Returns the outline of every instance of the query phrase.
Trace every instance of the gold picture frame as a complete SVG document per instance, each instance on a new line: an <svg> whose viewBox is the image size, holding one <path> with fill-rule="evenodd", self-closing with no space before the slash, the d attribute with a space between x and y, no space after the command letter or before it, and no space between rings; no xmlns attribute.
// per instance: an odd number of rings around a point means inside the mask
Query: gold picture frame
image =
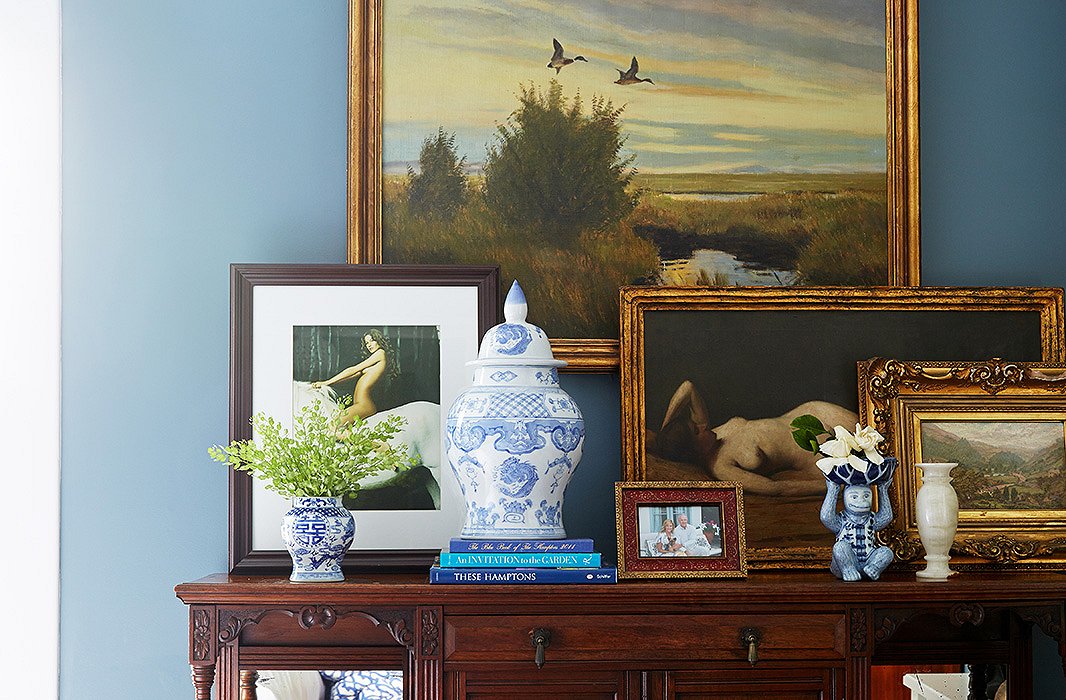
<svg viewBox="0 0 1066 700"><path fill-rule="evenodd" d="M974 363L919 363L877 358L858 364L861 419L873 425L885 438L885 451L900 459L891 495L896 520L879 534L903 562L917 561L924 553L917 533L915 498L922 481L914 464L925 461L959 461L952 475L960 498L959 524L953 548L953 568L1066 568L1066 365L1004 361L1000 359ZM1050 440L1048 448L1034 455L1012 448L1013 441L1032 434L1034 427L1042 438ZM1058 469L1049 474L1040 470Z"/></svg>
<svg viewBox="0 0 1066 700"><path fill-rule="evenodd" d="M696 579L701 578L737 578L747 576L744 524L743 489L737 482L615 482L618 578ZM687 539L674 528L674 519L680 527L682 517L686 518ZM666 540L666 522L670 523L670 534L679 536ZM656 535L664 541L656 542Z"/></svg>
<svg viewBox="0 0 1066 700"><path fill-rule="evenodd" d="M625 287L621 292L621 369L623 478L628 481L740 481L744 487L749 568L820 568L828 562L832 538L817 520L825 483L811 456L776 456L778 448L794 444L787 428L791 412L831 411L836 417L830 425L857 422L859 410L855 362L887 354L878 348L891 348L893 354L944 360L1012 355L1033 362L1063 362L1063 290L1046 288L675 288Z"/></svg>
<svg viewBox="0 0 1066 700"><path fill-rule="evenodd" d="M918 285L920 281L919 218L918 0L885 0L886 169L887 173L887 251L889 271L887 285ZM381 221L383 204L382 115L384 76L382 61L383 33L383 4L389 0L349 0L348 162L347 189L347 259L349 263L382 263ZM555 356L568 362L568 372L609 372L619 368L619 341L607 338L559 338L552 341Z"/></svg>

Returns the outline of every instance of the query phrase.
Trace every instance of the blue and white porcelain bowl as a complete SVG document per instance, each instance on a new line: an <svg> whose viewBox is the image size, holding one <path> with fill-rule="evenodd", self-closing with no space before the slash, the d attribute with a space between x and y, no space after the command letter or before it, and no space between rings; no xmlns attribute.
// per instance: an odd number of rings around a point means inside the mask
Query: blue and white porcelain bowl
<svg viewBox="0 0 1066 700"><path fill-rule="evenodd" d="M826 479L845 486L875 486L889 480L895 471L897 460L893 457L888 457L879 465L867 460L867 468L865 472L858 470L847 464L834 467L829 473L825 474Z"/></svg>
<svg viewBox="0 0 1066 700"><path fill-rule="evenodd" d="M584 437L584 420L575 402L559 385L558 368L566 364L553 358L549 339L540 328L526 322L526 300L520 286L515 281L505 301L505 322L489 330L482 342L478 360L467 364L475 368L473 385L456 398L446 420L447 456L467 502L467 517L460 536L470 539L557 539L566 538L561 516L565 489L581 456Z"/></svg>

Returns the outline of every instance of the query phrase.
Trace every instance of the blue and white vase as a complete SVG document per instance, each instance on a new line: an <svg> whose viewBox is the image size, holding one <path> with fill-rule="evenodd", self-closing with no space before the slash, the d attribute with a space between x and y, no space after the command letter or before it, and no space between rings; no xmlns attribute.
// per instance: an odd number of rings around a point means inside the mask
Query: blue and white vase
<svg viewBox="0 0 1066 700"><path fill-rule="evenodd" d="M473 385L456 398L446 420L447 456L467 502L467 517L460 536L469 539L561 539L566 537L561 516L565 489L582 454L585 431L583 418L573 399L559 387L558 369L567 363L554 359L549 340L540 328L526 322L527 304L522 288L515 281L504 304L505 322L489 330L482 341L478 359L467 364L474 368Z"/></svg>
<svg viewBox="0 0 1066 700"><path fill-rule="evenodd" d="M344 580L341 563L354 538L356 526L353 516L343 505L341 497L295 497L290 499L292 508L283 516L281 530L282 538L292 558L293 566L290 580L296 582L327 582Z"/></svg>

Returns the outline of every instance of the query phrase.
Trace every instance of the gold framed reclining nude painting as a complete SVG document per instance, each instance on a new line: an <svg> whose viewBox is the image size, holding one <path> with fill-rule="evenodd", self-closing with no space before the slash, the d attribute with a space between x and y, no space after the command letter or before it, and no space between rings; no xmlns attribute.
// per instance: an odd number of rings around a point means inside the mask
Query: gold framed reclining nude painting
<svg viewBox="0 0 1066 700"><path fill-rule="evenodd" d="M617 289L629 284L706 286L911 285L919 284L917 0L850 1L822 4L775 0L698 2L594 0L577 3L531 3L524 0L350 0L348 210L349 263L443 263L499 265L504 279L519 278L540 318L532 319L554 339L555 354L574 371L605 371L618 367Z"/></svg>
<svg viewBox="0 0 1066 700"><path fill-rule="evenodd" d="M856 363L877 356L976 361L999 355L1029 362L1063 362L1063 290L1039 288L714 288L626 287L621 292L621 381L624 478L628 481L735 481L743 485L748 568L824 568L834 539L818 520L826 483L813 454L799 448L791 437L790 420L805 413L817 416L824 425L851 428L861 420Z"/></svg>

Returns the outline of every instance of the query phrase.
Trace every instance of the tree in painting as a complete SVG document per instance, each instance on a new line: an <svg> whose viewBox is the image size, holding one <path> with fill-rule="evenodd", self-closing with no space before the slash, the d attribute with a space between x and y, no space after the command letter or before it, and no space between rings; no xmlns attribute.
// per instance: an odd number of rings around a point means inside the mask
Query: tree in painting
<svg viewBox="0 0 1066 700"><path fill-rule="evenodd" d="M885 66L885 6L864 0L818 3L771 0L680 3L663 0L597 0L584 3L531 3L519 0L391 0L384 4L383 181L382 249L384 262L496 263L505 277L520 277L534 307L546 311L538 323L555 337L617 337L617 287L627 284L815 285L888 283L888 221ZM443 136L468 186L462 205L438 207L446 216L432 217L409 191L423 174L419 146Z"/></svg>
<svg viewBox="0 0 1066 700"><path fill-rule="evenodd" d="M635 207L635 197L627 190L633 176L628 167L634 156L622 157L621 110L599 96L592 100L590 115L583 114L580 96L568 103L564 98L561 84L553 80L545 94L531 86L523 88L519 97L520 105L505 125L501 125L486 157L484 180L486 204L493 213L511 227L529 227L531 235L537 235L558 246L570 246L583 232L615 228Z"/></svg>
<svg viewBox="0 0 1066 700"><path fill-rule="evenodd" d="M466 178L463 171L466 159L459 157L456 151L454 134L446 134L442 126L434 136L425 139L420 152L418 173L409 167L408 174L410 180L407 191L408 206L412 213L421 218L431 217L452 220L464 203L466 196Z"/></svg>

